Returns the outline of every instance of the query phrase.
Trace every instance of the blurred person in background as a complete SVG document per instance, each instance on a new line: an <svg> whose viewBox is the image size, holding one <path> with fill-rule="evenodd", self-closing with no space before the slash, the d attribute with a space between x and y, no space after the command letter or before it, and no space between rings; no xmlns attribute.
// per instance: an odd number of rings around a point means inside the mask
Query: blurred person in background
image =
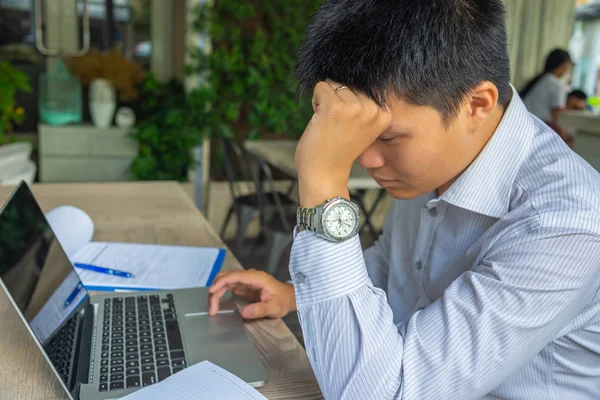
<svg viewBox="0 0 600 400"><path fill-rule="evenodd" d="M572 110L583 111L588 109L587 100L588 102L588 97L586 93L580 90L573 90L568 94L566 104L566 110Z"/></svg>
<svg viewBox="0 0 600 400"><path fill-rule="evenodd" d="M547 57L543 72L530 81L519 94L530 112L553 128L567 143L568 139L568 131L559 125L559 113L566 108L567 97L573 64L570 56L567 51L560 49L554 49Z"/></svg>
<svg viewBox="0 0 600 400"><path fill-rule="evenodd" d="M566 102L566 110L577 111L583 111L588 109L587 101L588 97L586 93L580 90L573 90L568 94ZM576 132L574 129L566 129L566 135L565 142L568 144L570 148L573 148L575 144Z"/></svg>

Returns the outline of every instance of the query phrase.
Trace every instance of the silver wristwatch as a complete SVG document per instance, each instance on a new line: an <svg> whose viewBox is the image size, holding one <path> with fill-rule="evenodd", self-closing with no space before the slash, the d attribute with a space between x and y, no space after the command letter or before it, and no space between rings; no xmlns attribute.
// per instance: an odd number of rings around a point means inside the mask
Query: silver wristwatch
<svg viewBox="0 0 600 400"><path fill-rule="evenodd" d="M303 208L299 207L297 211L297 222L298 226L304 229L312 231L318 236L327 240L336 242L346 240L356 235L359 229L360 215L359 209L357 205L350 201L341 197L335 197L314 208Z"/></svg>

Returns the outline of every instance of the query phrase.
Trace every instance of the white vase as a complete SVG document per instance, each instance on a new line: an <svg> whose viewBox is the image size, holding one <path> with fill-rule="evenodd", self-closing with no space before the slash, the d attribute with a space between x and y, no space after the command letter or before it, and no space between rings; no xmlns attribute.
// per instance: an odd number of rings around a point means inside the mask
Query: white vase
<svg viewBox="0 0 600 400"><path fill-rule="evenodd" d="M114 114L116 107L116 103L90 102L89 106L91 118L94 125L99 128L106 128L111 126Z"/></svg>
<svg viewBox="0 0 600 400"><path fill-rule="evenodd" d="M89 106L91 118L94 125L99 128L106 128L110 126L116 109L116 93L114 88L108 80L102 79L95 79L90 83L89 94Z"/></svg>
<svg viewBox="0 0 600 400"><path fill-rule="evenodd" d="M89 102L116 103L116 93L114 88L112 84L108 80L104 79L95 79L90 83L89 92Z"/></svg>
<svg viewBox="0 0 600 400"><path fill-rule="evenodd" d="M132 128L135 124L135 115L134 111L130 108L126 107L122 107L117 110L115 117L115 122L118 127L123 128Z"/></svg>

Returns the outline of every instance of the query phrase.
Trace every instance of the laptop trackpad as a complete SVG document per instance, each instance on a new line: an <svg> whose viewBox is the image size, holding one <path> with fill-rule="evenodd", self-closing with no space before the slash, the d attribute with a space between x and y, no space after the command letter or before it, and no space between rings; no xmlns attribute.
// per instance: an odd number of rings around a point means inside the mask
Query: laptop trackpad
<svg viewBox="0 0 600 400"><path fill-rule="evenodd" d="M180 321L182 325L186 352L189 364L192 364L208 360L236 375L248 383L260 386L266 381L266 372L254 346L246 336L241 316L236 312L226 314L220 314L214 317L203 315L183 317Z"/></svg>

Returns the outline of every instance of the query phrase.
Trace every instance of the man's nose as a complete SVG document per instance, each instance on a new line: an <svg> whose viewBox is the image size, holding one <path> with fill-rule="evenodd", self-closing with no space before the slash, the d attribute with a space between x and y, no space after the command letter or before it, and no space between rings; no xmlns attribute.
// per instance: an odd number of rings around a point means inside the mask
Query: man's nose
<svg viewBox="0 0 600 400"><path fill-rule="evenodd" d="M381 153L376 149L376 144L372 145L364 152L359 156L358 161L361 166L366 169L374 169L383 167L385 165L385 161Z"/></svg>

